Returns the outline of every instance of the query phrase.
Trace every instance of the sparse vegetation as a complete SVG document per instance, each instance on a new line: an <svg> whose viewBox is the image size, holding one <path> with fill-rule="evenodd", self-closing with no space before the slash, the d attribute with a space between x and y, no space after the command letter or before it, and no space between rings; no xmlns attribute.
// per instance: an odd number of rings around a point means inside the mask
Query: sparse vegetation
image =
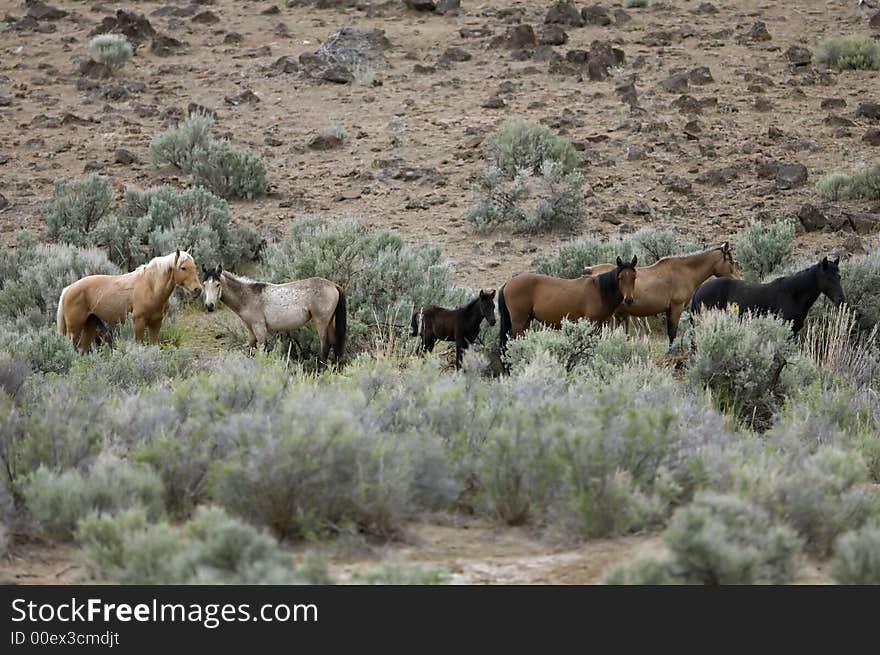
<svg viewBox="0 0 880 655"><path fill-rule="evenodd" d="M815 62L822 65L843 70L880 70L880 42L868 36L851 36L849 37L833 38L825 41L817 47L814 53Z"/></svg>
<svg viewBox="0 0 880 655"><path fill-rule="evenodd" d="M817 182L817 190L828 200L852 199L857 200L875 200L880 199L880 165L873 165L851 174L833 173L824 177Z"/></svg>
<svg viewBox="0 0 880 655"><path fill-rule="evenodd" d="M792 260L794 249L795 225L790 221L777 221L769 225L753 222L735 237L733 246L737 261L745 279L756 281L768 281L768 277L778 275Z"/></svg>
<svg viewBox="0 0 880 655"><path fill-rule="evenodd" d="M114 72L118 72L129 60L133 54L132 46L124 35L116 34L101 34L93 38L89 43L88 49L91 56L94 60L106 65Z"/></svg>
<svg viewBox="0 0 880 655"><path fill-rule="evenodd" d="M629 9L632 8L643 8L648 6L648 0L624 0L624 7Z"/></svg>
<svg viewBox="0 0 880 655"><path fill-rule="evenodd" d="M59 179L54 182L54 197L44 214L48 239L80 247L92 245L92 233L101 220L108 213L112 199L112 187L108 178L93 174L83 179L75 180Z"/></svg>
<svg viewBox="0 0 880 655"><path fill-rule="evenodd" d="M542 255L537 257L534 263L535 270L540 273L556 277L571 278L581 277L584 268L598 264L611 263L616 262L616 257L620 256L624 260L630 260L634 252L634 244L628 240L605 240L592 236L585 236L566 243L560 247L556 256L552 258Z"/></svg>
<svg viewBox="0 0 880 655"><path fill-rule="evenodd" d="M831 561L831 572L836 582L840 584L859 585L880 585L880 525L866 527L860 530L847 533L838 540L834 557Z"/></svg>

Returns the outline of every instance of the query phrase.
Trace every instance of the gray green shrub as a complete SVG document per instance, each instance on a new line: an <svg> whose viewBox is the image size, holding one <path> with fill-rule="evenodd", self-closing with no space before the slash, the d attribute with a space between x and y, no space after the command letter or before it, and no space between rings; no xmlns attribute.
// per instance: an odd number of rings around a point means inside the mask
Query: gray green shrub
<svg viewBox="0 0 880 655"><path fill-rule="evenodd" d="M880 585L880 523L856 531L845 533L837 542L834 556L831 561L831 573L835 581L840 584L857 585Z"/></svg>
<svg viewBox="0 0 880 655"><path fill-rule="evenodd" d="M574 171L578 164L577 154L572 144L566 139L557 135L549 127L526 120L512 119L504 123L498 133L491 141L491 145L495 168L499 170L501 175L508 179L513 179L522 171L527 171L535 175L539 174L547 161L558 162L562 176Z"/></svg>
<svg viewBox="0 0 880 655"><path fill-rule="evenodd" d="M251 199L264 196L268 186L266 167L261 159L250 151L237 149L225 140L212 140L203 146L197 146L193 152L192 181L195 185L204 187L222 198L231 199Z"/></svg>
<svg viewBox="0 0 880 655"><path fill-rule="evenodd" d="M665 257L683 254L683 249L676 232L668 228L662 228L642 227L634 233L632 238L641 266L648 266ZM610 262L616 261L611 258Z"/></svg>
<svg viewBox="0 0 880 655"><path fill-rule="evenodd" d="M187 174L192 173L194 162L194 154L197 148L204 148L212 139L210 132L214 121L211 115L199 112L194 112L183 122L176 127L154 136L149 145L149 158L153 166L158 167L169 165Z"/></svg>
<svg viewBox="0 0 880 655"><path fill-rule="evenodd" d="M72 538L78 522L90 514L95 513L113 515L134 507L143 507L149 519L154 520L164 515L163 492L162 482L149 468L133 466L123 460L106 456L97 461L85 475L72 469L57 473L41 467L28 478L24 491L25 502L31 516L46 533L57 539L67 540Z"/></svg>
<svg viewBox="0 0 880 655"><path fill-rule="evenodd" d="M880 42L868 36L849 36L829 39L820 44L814 52L814 61L819 64L843 70L880 70Z"/></svg>
<svg viewBox="0 0 880 655"><path fill-rule="evenodd" d="M94 37L89 43L88 50L92 58L96 61L104 64L115 72L121 69L124 65L131 57L133 53L132 47L125 36L118 34L101 34Z"/></svg>
<svg viewBox="0 0 880 655"><path fill-rule="evenodd" d="M642 557L629 564L617 566L606 575L603 582L608 585L671 585L684 584L682 580L677 577L670 560L651 557Z"/></svg>
<svg viewBox="0 0 880 655"><path fill-rule="evenodd" d="M770 225L754 222L735 236L733 246L737 262L745 279L756 281L765 281L771 275L780 273L793 259L795 227L792 221L776 221Z"/></svg>
<svg viewBox="0 0 880 655"><path fill-rule="evenodd" d="M85 178L75 180L61 179L55 180L53 200L44 213L44 217L47 227L46 238L79 247L92 245L90 234L109 210L112 198L112 188L109 178L93 174Z"/></svg>
<svg viewBox="0 0 880 655"><path fill-rule="evenodd" d="M848 191L852 183L852 176L842 173L832 173L819 179L816 184L816 188L819 192L826 200L835 201L847 197Z"/></svg>
<svg viewBox="0 0 880 655"><path fill-rule="evenodd" d="M875 200L880 199L880 165L874 165L859 170L851 174L839 173L833 173L821 178L815 186L825 199L834 201L842 199L859 200Z"/></svg>
<svg viewBox="0 0 880 655"><path fill-rule="evenodd" d="M552 258L542 255L538 256L534 262L536 272L546 275L573 279L581 276L584 268L590 266L607 263L614 263L619 255L624 260L630 260L635 253L634 244L628 240L611 239L607 241L597 237L585 236L566 243L559 247L557 254Z"/></svg>
<svg viewBox="0 0 880 655"><path fill-rule="evenodd" d="M370 585L435 585L448 584L451 578L449 572L439 567L423 567L418 565L393 562L386 562L377 567L369 569L358 569L353 572L351 578L351 584Z"/></svg>
<svg viewBox="0 0 880 655"><path fill-rule="evenodd" d="M643 8L648 6L648 0L624 0L624 8Z"/></svg>

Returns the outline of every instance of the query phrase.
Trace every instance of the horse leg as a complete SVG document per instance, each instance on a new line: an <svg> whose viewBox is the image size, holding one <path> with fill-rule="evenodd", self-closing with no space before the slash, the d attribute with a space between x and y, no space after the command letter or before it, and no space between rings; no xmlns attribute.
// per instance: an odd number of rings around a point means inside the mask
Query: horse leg
<svg viewBox="0 0 880 655"><path fill-rule="evenodd" d="M436 338L432 335L425 335L424 339L423 348L423 352L432 352L434 348L436 343Z"/></svg>
<svg viewBox="0 0 880 655"><path fill-rule="evenodd" d="M91 321L87 321L81 332L78 348L82 354L87 354L95 338L97 330L97 323Z"/></svg>
<svg viewBox="0 0 880 655"><path fill-rule="evenodd" d="M144 339L145 331L147 323L145 318L141 315L133 316L134 328L134 333L135 339L137 343L143 343Z"/></svg>
<svg viewBox="0 0 880 655"><path fill-rule="evenodd" d="M159 318L148 323L148 327L150 342L155 345L159 343L159 336L162 323L162 317Z"/></svg>
<svg viewBox="0 0 880 655"><path fill-rule="evenodd" d="M329 352L331 344L332 336L329 322L320 321L316 315L313 319L313 323L320 340L321 347L318 365L318 370L322 371L326 369Z"/></svg>
<svg viewBox="0 0 880 655"><path fill-rule="evenodd" d="M667 331L670 347L672 346L677 335L678 324L685 305L680 306L671 307L666 311L667 325Z"/></svg>

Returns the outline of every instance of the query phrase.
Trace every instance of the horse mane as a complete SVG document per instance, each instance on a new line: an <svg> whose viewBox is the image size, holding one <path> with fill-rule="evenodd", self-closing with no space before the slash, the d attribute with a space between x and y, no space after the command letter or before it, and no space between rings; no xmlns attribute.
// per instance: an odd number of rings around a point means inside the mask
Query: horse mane
<svg viewBox="0 0 880 655"><path fill-rule="evenodd" d="M255 280L252 279L246 276L233 273L227 270L223 270L220 276L226 276L234 282L245 285L254 287L258 291L262 291L265 287L267 283Z"/></svg>
<svg viewBox="0 0 880 655"><path fill-rule="evenodd" d="M621 267L616 267L610 271L603 273L596 277L598 283L600 294L605 301L616 302L619 292L618 280L617 279Z"/></svg>
<svg viewBox="0 0 880 655"><path fill-rule="evenodd" d="M820 263L810 265L806 268L786 276L782 276L771 281L767 284L772 284L787 287L793 287L798 289L810 283Z"/></svg>
<svg viewBox="0 0 880 655"><path fill-rule="evenodd" d="M673 255L662 257L654 263L659 263L668 260L679 260L706 254L723 249L724 244L718 244L716 245L707 247L701 250L698 250L680 255Z"/></svg>
<svg viewBox="0 0 880 655"><path fill-rule="evenodd" d="M161 273L166 273L172 270L175 264L176 251L167 255L155 257L148 262L139 266L134 272L144 272L149 269L154 269ZM188 259L194 261L191 255L184 251L180 251L180 258L178 261Z"/></svg>

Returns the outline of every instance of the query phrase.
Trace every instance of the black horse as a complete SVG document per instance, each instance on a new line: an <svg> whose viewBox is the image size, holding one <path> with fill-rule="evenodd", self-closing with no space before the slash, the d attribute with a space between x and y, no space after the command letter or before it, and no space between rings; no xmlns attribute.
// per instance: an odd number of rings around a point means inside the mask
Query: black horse
<svg viewBox="0 0 880 655"><path fill-rule="evenodd" d="M456 369L461 367L463 353L477 338L482 320L486 319L490 326L496 324L494 303L495 289L487 291L480 290L478 297L463 307L451 310L433 306L424 307L419 311L413 313L411 320L412 336L418 336L421 328L421 348L423 352L433 350L436 340L454 341L456 345Z"/></svg>
<svg viewBox="0 0 880 655"><path fill-rule="evenodd" d="M838 259L831 261L826 257L818 263L794 274L778 278L767 284L755 283L729 278L714 278L702 284L695 292L691 304L691 311L696 314L704 307L711 309L724 308L734 303L738 304L740 313L774 314L786 321L791 321L794 335L800 331L810 309L822 292L837 306L846 301L841 286Z"/></svg>

